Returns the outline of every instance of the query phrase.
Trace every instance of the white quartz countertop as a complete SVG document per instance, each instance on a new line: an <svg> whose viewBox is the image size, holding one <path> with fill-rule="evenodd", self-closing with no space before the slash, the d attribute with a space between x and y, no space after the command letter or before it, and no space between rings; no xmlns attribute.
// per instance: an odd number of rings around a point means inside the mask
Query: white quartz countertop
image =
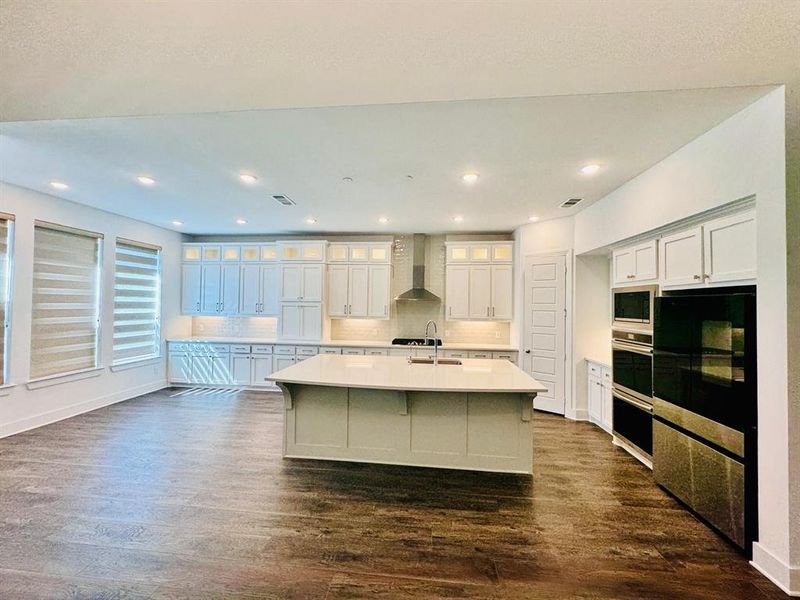
<svg viewBox="0 0 800 600"><path fill-rule="evenodd" d="M392 348L408 348L408 346L393 344L389 341L363 340L326 340L317 342L280 340L273 338L239 337L194 336L179 338L168 338L167 342L180 343L215 343L238 344L273 344L297 346L312 346ZM518 347L506 344L456 343L445 343L438 347L445 350L478 350L501 351L518 351Z"/></svg>
<svg viewBox="0 0 800 600"><path fill-rule="evenodd" d="M318 355L273 373L268 379L279 383L408 391L529 393L543 392L548 389L509 361L482 359L463 359L461 365L448 365L410 364L405 357L380 356Z"/></svg>

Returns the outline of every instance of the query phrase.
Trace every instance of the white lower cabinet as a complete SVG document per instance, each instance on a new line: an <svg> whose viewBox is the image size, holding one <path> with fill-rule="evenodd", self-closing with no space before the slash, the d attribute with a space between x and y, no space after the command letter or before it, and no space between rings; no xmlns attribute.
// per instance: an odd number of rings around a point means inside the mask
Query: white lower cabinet
<svg viewBox="0 0 800 600"><path fill-rule="evenodd" d="M248 354L233 354L231 358L231 383L235 385L248 385L251 383L252 357Z"/></svg>
<svg viewBox="0 0 800 600"><path fill-rule="evenodd" d="M275 355L273 358L273 372L286 368L295 364L296 360L295 356L291 355Z"/></svg>
<svg viewBox="0 0 800 600"><path fill-rule="evenodd" d="M273 372L273 356L269 355L255 355L251 357L252 368L251 366L251 384L255 387L274 387L273 382L266 380Z"/></svg>
<svg viewBox="0 0 800 600"><path fill-rule="evenodd" d="M169 381L173 383L191 383L192 379L192 363L190 355L185 352L169 352Z"/></svg>
<svg viewBox="0 0 800 600"><path fill-rule="evenodd" d="M587 373L588 390L587 388L588 411L590 421L610 432L612 428L612 382L611 369L598 363L588 362Z"/></svg>

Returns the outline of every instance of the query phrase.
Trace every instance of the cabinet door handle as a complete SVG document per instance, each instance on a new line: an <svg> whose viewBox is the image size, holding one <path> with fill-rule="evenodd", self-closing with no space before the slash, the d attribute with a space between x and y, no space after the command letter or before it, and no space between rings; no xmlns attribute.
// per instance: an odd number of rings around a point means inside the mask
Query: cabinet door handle
<svg viewBox="0 0 800 600"><path fill-rule="evenodd" d="M495 307L492 307L492 317L496 316L495 315Z"/></svg>
<svg viewBox="0 0 800 600"><path fill-rule="evenodd" d="M702 279L700 275L695 275L694 274L693 279L698 280Z"/></svg>
<svg viewBox="0 0 800 600"><path fill-rule="evenodd" d="M449 312L449 316L452 316L452 306L449 306L448 308Z"/></svg>
<svg viewBox="0 0 800 600"><path fill-rule="evenodd" d="M489 317L490 315L490 307L487 306L486 316Z"/></svg>
<svg viewBox="0 0 800 600"><path fill-rule="evenodd" d="M708 280L709 278L710 280L710 275L706 274L704 274L704 279Z"/></svg>
<svg viewBox="0 0 800 600"><path fill-rule="evenodd" d="M199 300L196 304L197 308L196 307L197 312L200 312L200 303Z"/></svg>
<svg viewBox="0 0 800 600"><path fill-rule="evenodd" d="M343 311L346 316L347 313L347 304L345 304L344 307Z"/></svg>
<svg viewBox="0 0 800 600"><path fill-rule="evenodd" d="M385 305L384 308L384 315L386 316L388 312L388 305Z"/></svg>
<svg viewBox="0 0 800 600"><path fill-rule="evenodd" d="M352 314L352 305L350 305L352 304L348 305L348 314Z"/></svg>

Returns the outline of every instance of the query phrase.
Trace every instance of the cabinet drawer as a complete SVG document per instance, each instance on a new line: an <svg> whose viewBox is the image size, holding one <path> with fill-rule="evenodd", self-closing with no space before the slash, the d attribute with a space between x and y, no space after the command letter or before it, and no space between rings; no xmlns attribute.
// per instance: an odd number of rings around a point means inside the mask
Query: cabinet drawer
<svg viewBox="0 0 800 600"><path fill-rule="evenodd" d="M319 354L337 354L337 355L342 353L342 349L338 347L321 347L319 350Z"/></svg>
<svg viewBox="0 0 800 600"><path fill-rule="evenodd" d="M470 351L468 354L469 358L478 359L492 359L492 353L487 351Z"/></svg>
<svg viewBox="0 0 800 600"><path fill-rule="evenodd" d="M219 344L211 343L209 344L200 344L201 347L206 353L215 355L222 354L228 354L230 351L230 345L226 344Z"/></svg>
<svg viewBox="0 0 800 600"><path fill-rule="evenodd" d="M604 383L609 384L612 382L612 373L611 369L607 368L603 367L605 368L602 368L602 379Z"/></svg>
<svg viewBox="0 0 800 600"><path fill-rule="evenodd" d="M517 352L493 352L492 355L493 359L500 359L507 360L512 362L516 362L517 358Z"/></svg>
<svg viewBox="0 0 800 600"><path fill-rule="evenodd" d="M296 349L296 353L298 356L302 356L306 357L311 356L318 354L318 347L298 346Z"/></svg>
<svg viewBox="0 0 800 600"><path fill-rule="evenodd" d="M378 348L369 348L364 351L365 355L378 356L388 356L388 349Z"/></svg>
<svg viewBox="0 0 800 600"><path fill-rule="evenodd" d="M598 365L592 362L588 363L588 371L591 376L600 377L602 376L602 368Z"/></svg>
<svg viewBox="0 0 800 600"><path fill-rule="evenodd" d="M234 353L242 353L251 354L251 345L230 345L230 351Z"/></svg>
<svg viewBox="0 0 800 600"><path fill-rule="evenodd" d="M343 348L342 350L342 354L347 355L363 355L364 353L364 349L362 348Z"/></svg>
<svg viewBox="0 0 800 600"><path fill-rule="evenodd" d="M447 350L442 352L444 356L450 358L468 358L468 352L464 350Z"/></svg>
<svg viewBox="0 0 800 600"><path fill-rule="evenodd" d="M296 351L295 346L279 345L275 345L274 348L273 353L277 355L295 355Z"/></svg>
<svg viewBox="0 0 800 600"><path fill-rule="evenodd" d="M189 351L190 344L184 343L168 343L168 351L171 353L175 352L179 352L184 353Z"/></svg>
<svg viewBox="0 0 800 600"><path fill-rule="evenodd" d="M254 354L273 354L273 345L252 345L251 348L251 352Z"/></svg>

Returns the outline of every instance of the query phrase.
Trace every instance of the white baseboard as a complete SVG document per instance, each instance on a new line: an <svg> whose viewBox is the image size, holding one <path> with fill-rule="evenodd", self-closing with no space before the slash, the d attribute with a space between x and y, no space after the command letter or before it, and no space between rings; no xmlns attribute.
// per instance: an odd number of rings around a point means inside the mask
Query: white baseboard
<svg viewBox="0 0 800 600"><path fill-rule="evenodd" d="M22 419L0 426L0 438L16 434L59 421L109 405L162 389L168 386L165 380L140 386L78 403Z"/></svg>
<svg viewBox="0 0 800 600"><path fill-rule="evenodd" d="M589 421L589 416L587 409L577 409L567 408L565 412L565 417L572 420L581 421Z"/></svg>
<svg viewBox="0 0 800 600"><path fill-rule="evenodd" d="M754 541L753 548L753 556L751 565L780 588L783 592L792 597L800 597L800 567L788 565L781 560L759 543Z"/></svg>

